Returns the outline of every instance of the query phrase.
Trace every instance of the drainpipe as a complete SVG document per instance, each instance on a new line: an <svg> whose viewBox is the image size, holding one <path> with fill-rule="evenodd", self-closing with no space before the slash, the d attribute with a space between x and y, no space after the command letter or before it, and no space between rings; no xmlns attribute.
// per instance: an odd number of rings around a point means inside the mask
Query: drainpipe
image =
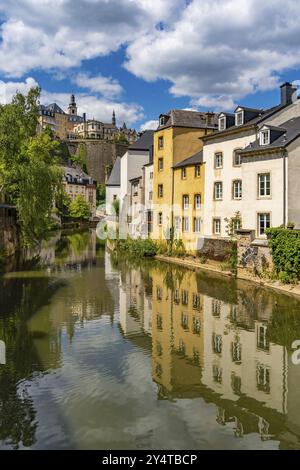
<svg viewBox="0 0 300 470"><path fill-rule="evenodd" d="M287 224L287 167L286 169L287 163L287 155L285 150L284 149L283 156L283 224L285 228Z"/></svg>
<svg viewBox="0 0 300 470"><path fill-rule="evenodd" d="M172 201L171 218L171 229L174 236L174 169L172 166Z"/></svg>

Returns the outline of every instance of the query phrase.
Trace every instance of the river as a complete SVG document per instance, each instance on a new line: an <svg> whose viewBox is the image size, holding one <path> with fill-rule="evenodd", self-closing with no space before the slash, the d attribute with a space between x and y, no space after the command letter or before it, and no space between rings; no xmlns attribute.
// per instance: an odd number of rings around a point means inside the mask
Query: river
<svg viewBox="0 0 300 470"><path fill-rule="evenodd" d="M17 263L0 276L0 449L300 449L300 366L291 344L300 338L300 300L248 283L205 272L195 272L162 262L130 260L110 253L98 242L94 231L62 237L58 236L43 244L41 251L30 260Z"/></svg>

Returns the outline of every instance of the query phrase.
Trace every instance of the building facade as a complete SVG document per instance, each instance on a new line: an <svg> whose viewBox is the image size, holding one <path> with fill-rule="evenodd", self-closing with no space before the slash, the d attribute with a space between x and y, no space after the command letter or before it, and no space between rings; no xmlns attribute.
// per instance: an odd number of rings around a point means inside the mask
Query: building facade
<svg viewBox="0 0 300 470"><path fill-rule="evenodd" d="M89 204L90 209L91 217L96 217L96 184L91 177L84 173L80 168L68 167L64 167L63 185L65 191L70 197L72 201L79 195L83 197L85 201Z"/></svg>
<svg viewBox="0 0 300 470"><path fill-rule="evenodd" d="M285 225L290 216L299 227L299 210L296 202L299 198L295 182L299 174L298 142L297 138L299 125L298 118L300 114L300 102L297 98L297 88L287 82L281 88L281 103L277 106L265 111L243 107L238 107L233 115L222 113L219 117L219 132L206 137L203 154L203 160L205 164L205 192L204 235L215 237L230 237L240 228L254 230L256 238L265 238L265 229L271 226Z"/></svg>
<svg viewBox="0 0 300 470"><path fill-rule="evenodd" d="M210 113L203 113L191 111L177 110L173 110L168 113L161 115L159 119L159 126L157 130L154 134L154 185L153 200L155 209L154 218L154 230L152 236L156 239L162 239L169 238L171 228L174 228L174 217L172 211L175 189L173 176L173 167L187 158L202 150L203 144L202 138L213 132L217 129L217 115Z"/></svg>

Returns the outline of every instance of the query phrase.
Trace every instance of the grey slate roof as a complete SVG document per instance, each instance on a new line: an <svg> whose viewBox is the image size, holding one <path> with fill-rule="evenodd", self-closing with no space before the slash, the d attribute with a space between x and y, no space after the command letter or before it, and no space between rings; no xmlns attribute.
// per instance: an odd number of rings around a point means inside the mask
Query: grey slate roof
<svg viewBox="0 0 300 470"><path fill-rule="evenodd" d="M66 113L56 104L58 103L53 103L51 104L50 104L46 106L45 105L45 109L55 113L64 114Z"/></svg>
<svg viewBox="0 0 300 470"><path fill-rule="evenodd" d="M121 158L118 156L116 159L116 160L110 175L106 183L106 186L120 186L121 181L120 176L121 178Z"/></svg>
<svg viewBox="0 0 300 470"><path fill-rule="evenodd" d="M203 151L200 151L198 152L192 156L176 164L173 168L175 169L193 165L195 165L203 163Z"/></svg>
<svg viewBox="0 0 300 470"><path fill-rule="evenodd" d="M153 145L153 139L154 131L152 130L146 130L141 136L138 140L129 146L129 150L148 150L150 151Z"/></svg>
<svg viewBox="0 0 300 470"><path fill-rule="evenodd" d="M206 119L207 113L187 110L180 110L173 109L166 113L161 115L164 116L168 119L163 126L159 126L158 130L173 126L181 127L202 128L216 128L218 123L218 117L216 114L212 119L212 125L207 125Z"/></svg>
<svg viewBox="0 0 300 470"><path fill-rule="evenodd" d="M284 131L278 138L268 145L260 145L259 139L258 139L243 150L242 149L241 154L251 153L253 152L271 150L281 148L286 148L290 144L297 138L300 137L300 117L296 117L286 122L279 127L265 125L272 130L279 131Z"/></svg>
<svg viewBox="0 0 300 470"><path fill-rule="evenodd" d="M224 130L215 132L202 138L205 141L210 141L221 136L229 134L235 129L236 129L242 132L250 127L258 125L262 123L269 118L289 105L281 105L281 104L274 107L270 108L266 110L262 110L260 114L256 117L248 121L244 125L236 126L234 125ZM240 106L241 108L245 109L244 107Z"/></svg>

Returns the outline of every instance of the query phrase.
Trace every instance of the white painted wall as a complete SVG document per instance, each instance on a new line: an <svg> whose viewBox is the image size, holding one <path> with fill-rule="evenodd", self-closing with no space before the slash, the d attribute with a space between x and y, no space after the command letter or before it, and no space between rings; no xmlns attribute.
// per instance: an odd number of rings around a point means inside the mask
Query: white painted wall
<svg viewBox="0 0 300 470"><path fill-rule="evenodd" d="M106 215L115 215L112 210L112 205L114 198L115 195L117 199L120 199L120 186L106 186Z"/></svg>

